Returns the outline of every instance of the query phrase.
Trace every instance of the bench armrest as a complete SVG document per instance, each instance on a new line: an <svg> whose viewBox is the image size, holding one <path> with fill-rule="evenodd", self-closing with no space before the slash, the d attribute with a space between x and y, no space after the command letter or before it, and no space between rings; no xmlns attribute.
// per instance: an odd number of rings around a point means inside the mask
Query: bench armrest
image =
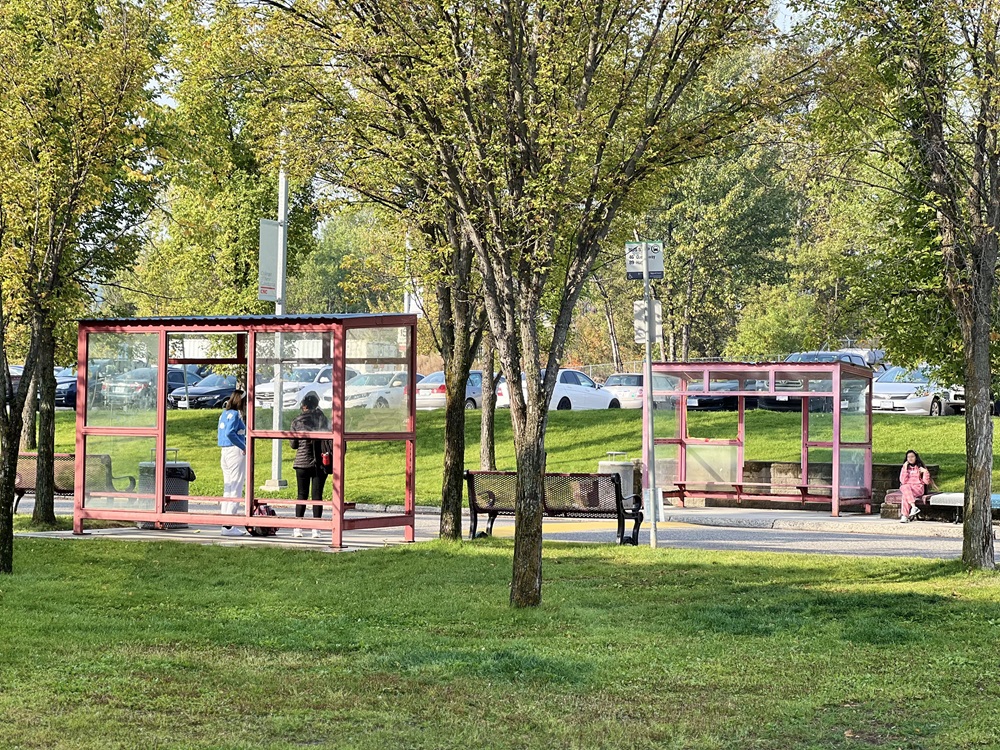
<svg viewBox="0 0 1000 750"><path fill-rule="evenodd" d="M627 507L630 500L632 503L632 510L638 509L642 507L642 495L637 493L627 496L623 496L623 507Z"/></svg>
<svg viewBox="0 0 1000 750"><path fill-rule="evenodd" d="M122 475L124 476L111 477L112 491L129 492L134 490L136 486L136 477L129 475ZM128 487L124 489L120 490L116 488L114 482L128 479Z"/></svg>

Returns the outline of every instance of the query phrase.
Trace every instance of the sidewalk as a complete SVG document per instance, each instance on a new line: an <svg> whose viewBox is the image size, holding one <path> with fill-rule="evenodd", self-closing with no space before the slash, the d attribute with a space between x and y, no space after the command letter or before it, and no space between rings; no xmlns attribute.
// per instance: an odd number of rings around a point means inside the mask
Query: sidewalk
<svg viewBox="0 0 1000 750"><path fill-rule="evenodd" d="M696 507L684 508L665 506L662 521L700 525L742 528L872 534L902 536L927 537L962 538L963 526L945 522L917 520L905 524L873 514L846 513L838 517L831 517L827 511Z"/></svg>

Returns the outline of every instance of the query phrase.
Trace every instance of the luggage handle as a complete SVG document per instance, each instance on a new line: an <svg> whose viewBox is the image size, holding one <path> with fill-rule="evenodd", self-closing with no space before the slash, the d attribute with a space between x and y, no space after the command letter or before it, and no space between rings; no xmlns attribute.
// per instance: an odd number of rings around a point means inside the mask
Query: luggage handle
<svg viewBox="0 0 1000 750"><path fill-rule="evenodd" d="M164 450L165 454L173 453L174 457L172 462L168 460L168 463L173 462L175 463L178 462L179 456L179 449L175 448L165 448ZM155 463L156 458L155 454L157 449L153 448L155 449L150 449L150 460Z"/></svg>

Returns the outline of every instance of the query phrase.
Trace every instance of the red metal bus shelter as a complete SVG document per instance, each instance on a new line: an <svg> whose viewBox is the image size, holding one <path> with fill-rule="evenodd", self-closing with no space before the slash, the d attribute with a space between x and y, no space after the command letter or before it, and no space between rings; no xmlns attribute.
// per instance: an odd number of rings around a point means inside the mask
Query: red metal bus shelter
<svg viewBox="0 0 1000 750"><path fill-rule="evenodd" d="M653 363L655 480L658 488L682 506L688 498L771 501L830 504L833 517L845 506L860 505L870 513L872 496L871 399L872 370L848 363L839 362L713 363ZM747 401L772 411L801 412L800 455L796 463L748 459L768 456L747 457ZM735 418L727 425L724 418L693 435L689 409L736 408ZM647 403L644 413L644 428L650 417ZM644 486L649 487L648 470L644 476Z"/></svg>
<svg viewBox="0 0 1000 750"><path fill-rule="evenodd" d="M170 524L258 526L328 530L334 547L342 547L344 530L403 526L405 541L414 540L416 317L408 314L142 318L83 320L79 325L78 352L74 533L81 534L88 519L127 520L160 526ZM179 380L194 379L196 366L206 366L219 376L235 376L247 391L246 482L243 499L222 497L221 482L206 482L205 477L222 475L215 423L208 415L221 413L216 403L206 415L203 442L192 449L190 428L201 423L178 410L168 410L167 392L177 394L171 402L193 408L199 399ZM320 504L306 500L306 518L294 518L295 486L290 438L326 439L332 441L333 469ZM364 515L352 511L348 484L353 473L380 478L379 503L403 506L402 514ZM307 391L316 393L330 426L322 432L292 432L291 424ZM209 490L208 494L179 493L171 475L179 464L190 465ZM349 460L351 442L380 441L385 458L377 466ZM280 446L286 489L275 494L260 488L272 475L272 453ZM236 499L243 503L239 516L221 514L221 503ZM268 503L278 514L272 517L250 516L257 503ZM347 374L364 375L363 385L344 386ZM311 505L322 504L324 519L313 519Z"/></svg>

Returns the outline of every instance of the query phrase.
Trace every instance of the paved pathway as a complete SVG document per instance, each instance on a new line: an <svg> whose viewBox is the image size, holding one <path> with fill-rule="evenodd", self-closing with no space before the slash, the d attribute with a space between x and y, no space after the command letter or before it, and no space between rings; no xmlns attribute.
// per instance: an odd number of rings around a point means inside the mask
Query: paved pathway
<svg viewBox="0 0 1000 750"><path fill-rule="evenodd" d="M961 555L961 526L940 522L920 521L904 524L874 516L852 514L834 518L820 512L795 510L752 510L741 508L674 508L670 507L658 527L659 547L668 547L739 551L765 551L857 555L930 557L949 559ZM90 531L82 538L66 532L39 533L32 536L78 539L108 538L131 541L176 541L203 544L270 546L331 551L328 532L320 540L292 538L285 528L275 538L222 537L217 527L192 527L184 530L148 531L129 528ZM612 521L593 521L570 519L546 519L543 528L544 539L552 541L614 543L616 524ZM403 543L402 529L391 528L349 532L345 534L345 551L361 550ZM438 519L436 508L420 508L416 518L416 540L425 541L437 537ZM512 518L500 518L493 531L497 537L512 538L514 530ZM69 515L72 511L71 504L59 501L56 514ZM649 544L649 525L644 523L639 542L644 546ZM33 499L28 496L22 504L21 513L30 513Z"/></svg>

